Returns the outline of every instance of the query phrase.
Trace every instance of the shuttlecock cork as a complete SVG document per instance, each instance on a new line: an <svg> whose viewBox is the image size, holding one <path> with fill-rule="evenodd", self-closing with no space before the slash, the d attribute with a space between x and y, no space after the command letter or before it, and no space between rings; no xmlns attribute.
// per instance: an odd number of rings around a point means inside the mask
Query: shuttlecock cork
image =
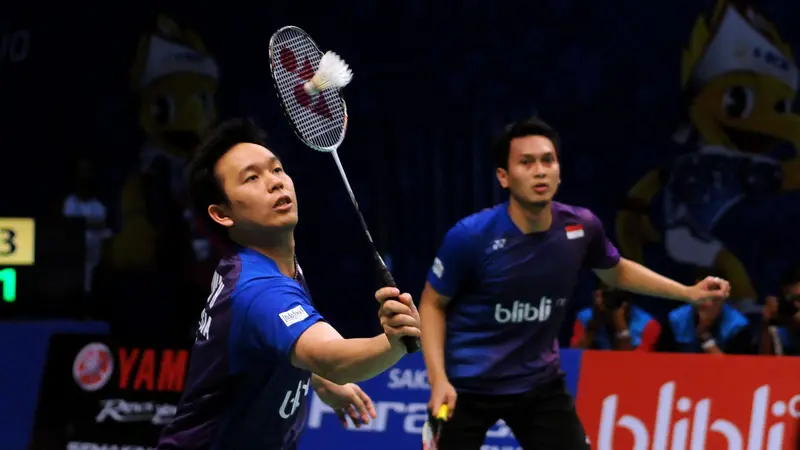
<svg viewBox="0 0 800 450"><path fill-rule="evenodd" d="M339 89L347 85L351 80L353 75L348 65L335 53L330 51L325 53L321 59L318 69L310 81L304 84L304 88L307 93L314 95L324 90L333 89Z"/></svg>

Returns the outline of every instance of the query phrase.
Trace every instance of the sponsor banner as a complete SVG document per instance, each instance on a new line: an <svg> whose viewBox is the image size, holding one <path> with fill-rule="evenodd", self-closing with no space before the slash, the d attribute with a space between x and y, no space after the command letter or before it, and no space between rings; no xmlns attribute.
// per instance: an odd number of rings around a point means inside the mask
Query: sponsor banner
<svg viewBox="0 0 800 450"><path fill-rule="evenodd" d="M104 335L54 335L51 339L45 371L41 386L33 434L29 448L33 450L58 448L79 449L105 449L112 450L149 448L155 445L162 426L172 419L182 390L188 359L188 351L184 349L123 347L114 344Z"/></svg>
<svg viewBox="0 0 800 450"><path fill-rule="evenodd" d="M579 384L578 411L595 450L633 449L638 450L701 449L756 450L790 450L800 448L798 429L800 415L800 358L780 358L752 356L689 354L651 354L639 352L610 352L588 351L583 353L581 373Z"/></svg>
<svg viewBox="0 0 800 450"><path fill-rule="evenodd" d="M307 424L299 444L299 450L312 450L330 447L330 442L338 442L342 448L356 448L389 450L415 448L420 448L422 427L427 417L427 408L430 392L422 355L418 353L403 358L395 367L372 379L358 384L373 399L378 417L369 424L358 429L351 426L343 428L332 409L320 401L316 394L311 393ZM489 432L481 450L516 450L520 448L508 427L500 421ZM562 366L567 373L567 387L574 397L580 368L581 350L562 350Z"/></svg>
<svg viewBox="0 0 800 450"><path fill-rule="evenodd" d="M186 349L125 347L117 345L105 335L56 335L52 337L41 387L30 450L61 448L87 450L130 450L149 449L155 446L161 428L173 417L183 386L189 355ZM415 448L421 445L421 429L427 417L426 406L431 393L421 353L404 357L395 367L372 379L359 384L374 401L378 417L367 426L343 428L331 409L312 393L309 397L308 420L300 444L300 450L326 449L333 440L348 448L381 448L385 450ZM509 428L500 422L489 431L483 450L519 450L518 446ZM575 396L581 357L581 351L563 350L562 365L567 374L568 389Z"/></svg>

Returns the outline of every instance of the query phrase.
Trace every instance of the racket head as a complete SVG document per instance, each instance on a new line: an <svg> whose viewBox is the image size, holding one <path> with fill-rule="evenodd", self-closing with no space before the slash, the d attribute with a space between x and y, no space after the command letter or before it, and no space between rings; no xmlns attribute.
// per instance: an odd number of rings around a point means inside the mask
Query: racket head
<svg viewBox="0 0 800 450"><path fill-rule="evenodd" d="M423 426L422 433L422 450L437 450L437 444L434 438L432 427L429 421L426 421Z"/></svg>
<svg viewBox="0 0 800 450"><path fill-rule="evenodd" d="M438 450L438 442L443 424L447 421L449 410L447 405L443 403L435 415L429 413L428 420L424 423L422 431L422 446L423 450Z"/></svg>
<svg viewBox="0 0 800 450"><path fill-rule="evenodd" d="M319 66L323 53L308 34L297 26L285 26L276 31L272 36L269 43L270 69L274 87L282 108L296 136L309 147L317 151L330 152L337 150L344 139L348 123L347 106L339 90L330 88L312 96L305 92L303 85L312 78Z"/></svg>

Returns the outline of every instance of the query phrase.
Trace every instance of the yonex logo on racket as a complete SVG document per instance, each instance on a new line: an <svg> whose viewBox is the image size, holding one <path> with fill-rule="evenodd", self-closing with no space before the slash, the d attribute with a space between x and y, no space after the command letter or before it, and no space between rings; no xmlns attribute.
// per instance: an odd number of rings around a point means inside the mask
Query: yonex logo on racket
<svg viewBox="0 0 800 450"><path fill-rule="evenodd" d="M286 70L298 76L302 81L297 84L293 90L294 97L298 104L311 111L330 120L334 119L331 111L327 104L324 94L319 94L313 97L304 90L304 83L310 80L314 76L315 70L307 56L301 64L299 63L296 55L290 48L285 47L280 50L278 58L280 65Z"/></svg>

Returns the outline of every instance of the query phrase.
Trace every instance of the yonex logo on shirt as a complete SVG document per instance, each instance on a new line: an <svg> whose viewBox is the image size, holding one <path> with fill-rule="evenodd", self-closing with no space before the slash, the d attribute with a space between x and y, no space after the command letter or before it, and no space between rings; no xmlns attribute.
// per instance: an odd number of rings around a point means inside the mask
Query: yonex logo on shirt
<svg viewBox="0 0 800 450"><path fill-rule="evenodd" d="M519 301L514 301L510 308L506 308L501 304L496 304L494 317L498 323L512 323L533 322L537 321L542 322L546 321L551 315L552 303L552 299L546 297L542 297L539 306L532 305L528 303L524 303Z"/></svg>
<svg viewBox="0 0 800 450"><path fill-rule="evenodd" d="M303 309L302 304L297 306L279 314L279 316L284 323L287 327L299 322L309 317L308 313Z"/></svg>
<svg viewBox="0 0 800 450"><path fill-rule="evenodd" d="M438 277L436 278L441 278L443 274L444 270L444 267L442 262L438 257L434 259L433 265L431 271Z"/></svg>
<svg viewBox="0 0 800 450"><path fill-rule="evenodd" d="M493 252L501 249L505 247L506 239L498 239L494 241L493 240L492 248Z"/></svg>

